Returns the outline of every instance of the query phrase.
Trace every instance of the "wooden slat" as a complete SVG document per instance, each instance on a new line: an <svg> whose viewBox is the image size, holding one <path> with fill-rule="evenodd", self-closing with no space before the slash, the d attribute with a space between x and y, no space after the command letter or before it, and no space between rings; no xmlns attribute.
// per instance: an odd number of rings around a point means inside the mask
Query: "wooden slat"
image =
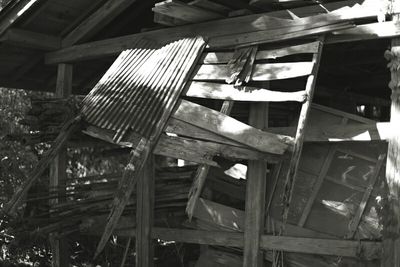
<svg viewBox="0 0 400 267"><path fill-rule="evenodd" d="M292 198L294 186L301 155L304 140L305 132L309 114L311 109L311 105L313 98L314 90L319 69L320 60L322 52L322 47L323 45L322 40L319 46L318 52L314 54L313 58L314 68L311 75L308 77L306 87L307 97L307 101L303 103L300 113L295 137L295 143L294 148L292 151L288 169L285 179L283 197L283 210L282 219L283 223L286 223L288 218L289 206Z"/></svg>
<svg viewBox="0 0 400 267"><path fill-rule="evenodd" d="M106 25L131 5L139 1L135 0L110 0L105 2L103 6L99 8L74 29L65 37L62 42L63 47L70 46L79 42L87 40L94 35Z"/></svg>
<svg viewBox="0 0 400 267"><path fill-rule="evenodd" d="M233 43L238 46L245 46L277 42L287 41L292 39L305 37L315 35L319 35L330 32L342 30L355 27L355 25L349 22L342 22L338 23L334 21L329 21L306 25L293 26L285 28L253 32L230 35L221 36L210 38L208 45L214 48L220 48L231 47Z"/></svg>
<svg viewBox="0 0 400 267"><path fill-rule="evenodd" d="M208 82L203 82L193 81L188 84L188 90L185 94L186 96L212 99L227 100L241 101L272 102L277 102L292 101L303 102L306 98L305 91L289 92L272 91L266 89L247 86L234 87L233 85L216 83Z"/></svg>
<svg viewBox="0 0 400 267"><path fill-rule="evenodd" d="M306 53L313 53L317 52L318 42L313 42L311 43L297 45L281 48L266 50L261 50L257 52L256 56L256 60L269 59L273 59L290 55ZM226 63L233 57L233 52L209 52L204 55L201 61L204 64L217 64Z"/></svg>
<svg viewBox="0 0 400 267"><path fill-rule="evenodd" d="M150 156L145 166L144 166L142 175L138 178L136 212L136 228L137 232L136 239L136 266L149 267L154 265L153 261L154 255L151 233L154 223L153 216L154 218L155 184L155 173L154 158Z"/></svg>
<svg viewBox="0 0 400 267"><path fill-rule="evenodd" d="M223 15L219 14L219 13L208 10L191 5L186 4L177 0L167 0L156 4L152 9L156 13L158 13L166 15L186 21L191 22L198 22L215 19L219 18L223 18Z"/></svg>
<svg viewBox="0 0 400 267"><path fill-rule="evenodd" d="M263 235L261 238L261 247L265 250L281 250L289 252L293 252L322 255L330 255L357 258L366 259L368 260L381 258L381 254L382 246L380 242L368 241L355 241L327 239L307 238L280 236ZM243 247L243 234L231 232L195 230L188 230L169 228L160 228L156 227L153 232L153 238L158 238L162 240L189 243L214 245L232 247ZM119 231L123 236L130 236L135 235L135 230Z"/></svg>
<svg viewBox="0 0 400 267"><path fill-rule="evenodd" d="M395 131L390 127L390 123L386 122L380 122L372 124L363 124L341 125L340 124L321 127L307 127L304 142L331 142L354 141L372 141L379 140L384 141L389 139L393 135ZM272 127L264 130L274 133L291 136L294 136L295 132L295 127Z"/></svg>
<svg viewBox="0 0 400 267"><path fill-rule="evenodd" d="M264 152L276 154L283 154L289 147L291 143L291 138L272 134L262 131L238 121L228 116L222 114L216 111L188 101L182 100L179 105L177 110L172 116L177 119L181 120L217 134L249 146Z"/></svg>
<svg viewBox="0 0 400 267"><path fill-rule="evenodd" d="M189 191L188 200L186 207L186 212L188 215L190 221L193 215L193 211L198 201L200 195L204 186L205 181L209 171L209 165L200 165L197 169L195 174L193 178L193 182L191 187ZM234 103L231 101L224 101L222 106L220 112L227 115L231 112ZM218 152L214 153L208 153L207 158L211 160L213 157L218 155ZM232 154L229 151L228 154ZM230 157L227 154L226 157Z"/></svg>
<svg viewBox="0 0 400 267"><path fill-rule="evenodd" d="M255 161L253 160L248 162L246 185L245 216L244 243L244 251L243 255L244 261L243 266L263 266L263 258L264 258L260 249L260 237L264 231L265 207L267 165L265 162ZM269 105L266 103L255 103L250 106L249 124L259 129L262 129L268 126L268 119Z"/></svg>
<svg viewBox="0 0 400 267"><path fill-rule="evenodd" d="M61 47L61 39L58 37L40 33L33 32L15 28L13 28L6 31L3 36L0 37L0 42L3 42L32 49L37 49L46 51L50 51L58 49Z"/></svg>
<svg viewBox="0 0 400 267"><path fill-rule="evenodd" d="M378 161L368 182L368 185L365 191L359 206L350 223L349 227L349 231L345 237L352 240L357 230L361 220L370 197L375 185L377 181L382 167L386 158L386 154L381 154L379 157Z"/></svg>
<svg viewBox="0 0 400 267"><path fill-rule="evenodd" d="M163 25L170 26L175 26L188 24L190 22L184 21L184 20L172 17L169 16L164 14L154 13L153 21L156 23Z"/></svg>
<svg viewBox="0 0 400 267"><path fill-rule="evenodd" d="M254 67L251 79L253 81L265 81L281 79L285 79L309 75L311 73L313 66L313 62L293 62L291 63L279 63L255 64ZM224 80L229 77L229 69L227 65L201 65L192 79L197 80Z"/></svg>

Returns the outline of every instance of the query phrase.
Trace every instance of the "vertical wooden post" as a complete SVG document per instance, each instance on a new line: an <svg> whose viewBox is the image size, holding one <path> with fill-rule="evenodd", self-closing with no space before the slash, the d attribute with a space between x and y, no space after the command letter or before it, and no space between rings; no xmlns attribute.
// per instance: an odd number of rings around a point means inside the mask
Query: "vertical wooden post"
<svg viewBox="0 0 400 267"><path fill-rule="evenodd" d="M143 174L138 178L137 189L137 207L136 218L137 222L136 247L136 267L149 267L153 266L153 245L151 237L151 233L153 225L154 200L155 180L154 157L150 155L143 169Z"/></svg>
<svg viewBox="0 0 400 267"><path fill-rule="evenodd" d="M260 238L264 230L265 208L266 182L266 178L267 166L266 162L258 161L249 161L247 175L245 211L244 251L244 267L258 267L263 266L263 256L260 247ZM262 129L268 127L268 104L264 103L255 103L250 106L250 111L249 124L257 128Z"/></svg>
<svg viewBox="0 0 400 267"><path fill-rule="evenodd" d="M386 179L388 186L388 197L384 207L383 220L384 227L383 236L383 254L381 266L388 267L400 267L400 201L399 197L400 189L400 133L397 129L400 129L400 51L400 38L392 39L392 47L390 51L386 51L385 56L389 61L389 66L391 73L391 79L389 86L392 90L391 116L390 121L392 129L396 129L393 133L393 135L389 140L386 169Z"/></svg>
<svg viewBox="0 0 400 267"><path fill-rule="evenodd" d="M66 178L66 167L67 169L66 148L61 148L50 167L50 180L49 182L50 188L55 188L65 182ZM68 97L71 93L72 89L72 65L68 64L58 64L57 82L56 87L55 97L64 98ZM69 266L69 253L67 243L65 239L58 239L53 236L50 236L50 241L52 249L53 256L52 263L53 267L65 267ZM59 199L55 199L49 204L56 204L60 201L63 201L63 196L61 195Z"/></svg>

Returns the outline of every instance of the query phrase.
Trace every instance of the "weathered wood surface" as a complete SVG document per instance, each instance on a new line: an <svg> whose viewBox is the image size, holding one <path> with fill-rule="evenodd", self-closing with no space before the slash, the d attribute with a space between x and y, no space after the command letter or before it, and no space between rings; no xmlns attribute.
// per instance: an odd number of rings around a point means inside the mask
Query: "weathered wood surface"
<svg viewBox="0 0 400 267"><path fill-rule="evenodd" d="M198 22L215 19L222 18L225 17L219 13L214 11L201 8L194 5L190 5L180 1L176 0L167 0L156 4L152 9L155 13L159 13L190 22Z"/></svg>
<svg viewBox="0 0 400 267"><path fill-rule="evenodd" d="M142 174L138 177L137 196L136 194L137 199L136 220L137 220L136 227L137 232L136 239L136 266L146 267L150 267L154 265L154 249L151 234L152 229L154 226L154 214L155 192L155 172L154 157L150 156L147 161L143 169Z"/></svg>
<svg viewBox="0 0 400 267"><path fill-rule="evenodd" d="M245 86L236 87L232 85L226 84L222 84L209 82L191 81L188 90L184 95L191 97L195 97L211 99L227 100L240 101L271 102L276 102L293 101L302 102L306 99L306 95L304 91L288 92L273 91L268 89Z"/></svg>
<svg viewBox="0 0 400 267"><path fill-rule="evenodd" d="M189 197L186 208L186 212L188 215L190 221L193 215L193 211L198 201L200 195L204 186L205 181L208 174L209 166L203 164L198 167L195 174L191 188L189 192ZM224 101L222 106L220 112L224 114L229 115L233 107L234 102L230 101ZM216 156L220 153L209 153L206 157L211 160L215 156ZM232 154L229 151L228 154ZM225 155L228 157L230 155Z"/></svg>
<svg viewBox="0 0 400 267"><path fill-rule="evenodd" d="M244 259L243 266L263 266L263 254L260 248L260 237L264 231L265 210L266 202L266 187L267 163L252 160L248 162L248 166L246 184L245 215L244 244L244 248L243 257ZM259 129L262 129L268 126L269 105L266 103L255 103L250 106L249 124Z"/></svg>
<svg viewBox="0 0 400 267"><path fill-rule="evenodd" d="M267 59L274 59L290 55L306 53L313 53L317 52L318 46L318 41L310 43L281 48L265 50L259 50L256 55L256 60ZM206 52L200 61L200 63L205 64L218 64L227 63L233 56L234 52Z"/></svg>
<svg viewBox="0 0 400 267"><path fill-rule="evenodd" d="M380 242L368 241L354 241L327 239L307 238L280 236L263 235L261 238L261 247L265 250L281 250L289 252L294 252L321 255L330 255L366 259L368 260L381 258L381 252L382 246ZM206 244L211 245L242 248L244 241L242 233L227 232L219 231L192 230L168 228L160 228L156 227L152 234L153 238L158 238L166 241L171 240L178 242L185 243ZM136 230L127 230L119 232L125 236L135 236Z"/></svg>
<svg viewBox="0 0 400 267"><path fill-rule="evenodd" d="M172 116L176 119L184 121L212 132L226 137L233 140L244 144L264 152L276 154L283 154L289 147L291 143L291 138L267 133L245 124L211 109L190 102L185 100L182 100L177 110Z"/></svg>
<svg viewBox="0 0 400 267"><path fill-rule="evenodd" d="M296 132L294 144L294 149L292 150L291 157L285 179L284 190L282 199L284 207L283 206L282 220L285 225L287 221L289 210L290 203L292 199L294 186L301 155L304 139L306 126L308 121L308 117L310 113L312 101L313 100L314 90L318 73L321 55L322 53L323 42L321 39L319 47L318 52L314 54L312 61L314 63L314 67L311 75L308 76L305 90L307 94L307 101L303 103L300 113L297 127Z"/></svg>
<svg viewBox="0 0 400 267"><path fill-rule="evenodd" d="M376 17L376 10L366 10L355 7L333 14L324 14L304 19L295 22L273 18L274 14L285 17L287 12L273 12L226 19L202 23L194 25L187 25L178 27L171 29L164 29L141 33L110 39L69 47L53 53L46 54L46 64L52 64L73 61L82 60L116 54L129 47L140 39L146 38L165 43L184 37L196 35L211 37L219 36L223 33L225 35L234 34L266 30L270 30L293 25L301 23L306 24L312 24L318 21L323 21L328 19L339 20L350 20L355 18ZM393 37L397 35L398 27L394 23L384 37ZM368 29L374 26L370 25L363 29L354 30L360 34L357 38L362 38L368 35ZM236 42L231 44L233 46L239 44ZM371 38L380 38L380 36L374 36Z"/></svg>
<svg viewBox="0 0 400 267"><path fill-rule="evenodd" d="M310 74L313 68L313 62L294 62L292 63L275 63L255 64L251 77L250 81L265 81L283 79L293 78L298 77L305 76ZM230 70L227 65L221 64L223 65L201 65L194 75L193 80L226 80L230 75Z"/></svg>
<svg viewBox="0 0 400 267"><path fill-rule="evenodd" d="M225 16L226 15L234 9L219 3L213 1L207 0L195 0L190 2L187 4L191 5L205 9L210 10L217 13L221 13L220 14Z"/></svg>

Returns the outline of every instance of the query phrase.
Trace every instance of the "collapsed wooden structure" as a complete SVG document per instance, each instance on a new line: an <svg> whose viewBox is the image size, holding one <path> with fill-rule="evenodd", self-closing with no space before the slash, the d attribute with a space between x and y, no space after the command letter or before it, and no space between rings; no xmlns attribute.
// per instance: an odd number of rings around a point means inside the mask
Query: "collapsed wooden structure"
<svg viewBox="0 0 400 267"><path fill-rule="evenodd" d="M62 236L77 232L102 236L95 255L99 255L112 234L136 238L136 266L152 265L152 239L210 245L202 250L195 266L262 266L264 261L280 264L281 259L290 266L330 266L339 264L374 266L397 266L398 200L397 137L394 133L397 110L397 60L396 39L400 34L396 19L397 1L337 1L315 5L306 1L280 1L258 0L245 1L199 0L188 2L169 0L153 5L147 1L107 0L94 4L89 1L74 1L65 6L57 1L20 1L10 1L0 15L0 61L1 86L54 91L62 99L73 93L87 95L82 105L64 126L56 130L58 137L33 173L4 210L12 216L21 205L27 192L52 160L50 187L55 190L41 197L51 200L50 219L38 217L27 229L36 229L51 236L56 266L66 266L68 261ZM74 138L81 145L117 146L121 154L130 151L130 161L122 173L68 180L65 173L66 149ZM194 167L156 169L150 153L197 163ZM392 51L386 53L392 76L392 122L387 124L390 103L388 90L384 91L390 79L383 55L390 43L392 37ZM153 17L156 24L167 26L157 29L138 30L154 25L140 16ZM95 139L76 137L81 132ZM139 24L126 32L126 25ZM63 19L54 13L60 12L69 18ZM42 111L31 111L40 118ZM50 25L56 18L62 22ZM80 194L77 188L83 188L85 194Z"/></svg>

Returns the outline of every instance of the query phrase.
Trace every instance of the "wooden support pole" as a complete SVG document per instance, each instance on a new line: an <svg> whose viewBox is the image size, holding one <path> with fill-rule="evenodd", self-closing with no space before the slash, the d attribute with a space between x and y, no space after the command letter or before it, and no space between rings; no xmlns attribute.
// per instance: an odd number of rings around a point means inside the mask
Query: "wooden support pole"
<svg viewBox="0 0 400 267"><path fill-rule="evenodd" d="M262 252L260 249L260 239L264 229L265 207L266 181L266 177L267 167L266 162L256 161L249 161L248 167L246 191L245 214L244 248L244 258L243 267L252 267L263 266L263 257ZM249 124L260 129L268 126L268 104L264 103L258 103L251 105L250 110Z"/></svg>
<svg viewBox="0 0 400 267"><path fill-rule="evenodd" d="M66 175L67 161L66 154L67 152L65 147L61 147L58 153L50 167L50 179L49 184L51 189L59 186L66 182ZM71 93L72 89L72 73L73 67L69 64L58 64L57 82L56 87L55 96L64 98L68 97ZM65 239L57 239L51 235L50 240L53 256L53 261L52 263L53 267L60 267L69 266L69 255L67 243ZM64 200L62 194L60 194L58 199L52 200L50 204L54 205Z"/></svg>
<svg viewBox="0 0 400 267"><path fill-rule="evenodd" d="M137 211L136 218L137 224L136 247L136 267L150 267L154 265L153 258L153 247L151 233L153 225L154 201L155 174L154 171L154 160L152 155L148 159L146 164L143 169L143 174L139 177L137 187Z"/></svg>
<svg viewBox="0 0 400 267"><path fill-rule="evenodd" d="M388 187L388 197L384 207L384 214L383 223L384 227L383 236L383 256L381 266L388 267L399 267L400 265L400 208L400 202L399 198L400 194L400 135L397 130L389 140L386 168L386 179ZM391 73L391 79L389 86L392 91L391 116L390 120L391 126L398 130L400 126L400 73L399 69L400 65L400 38L392 39L392 46L390 51L386 51L385 54L386 59L389 60L389 66ZM394 19L398 22L398 17Z"/></svg>

